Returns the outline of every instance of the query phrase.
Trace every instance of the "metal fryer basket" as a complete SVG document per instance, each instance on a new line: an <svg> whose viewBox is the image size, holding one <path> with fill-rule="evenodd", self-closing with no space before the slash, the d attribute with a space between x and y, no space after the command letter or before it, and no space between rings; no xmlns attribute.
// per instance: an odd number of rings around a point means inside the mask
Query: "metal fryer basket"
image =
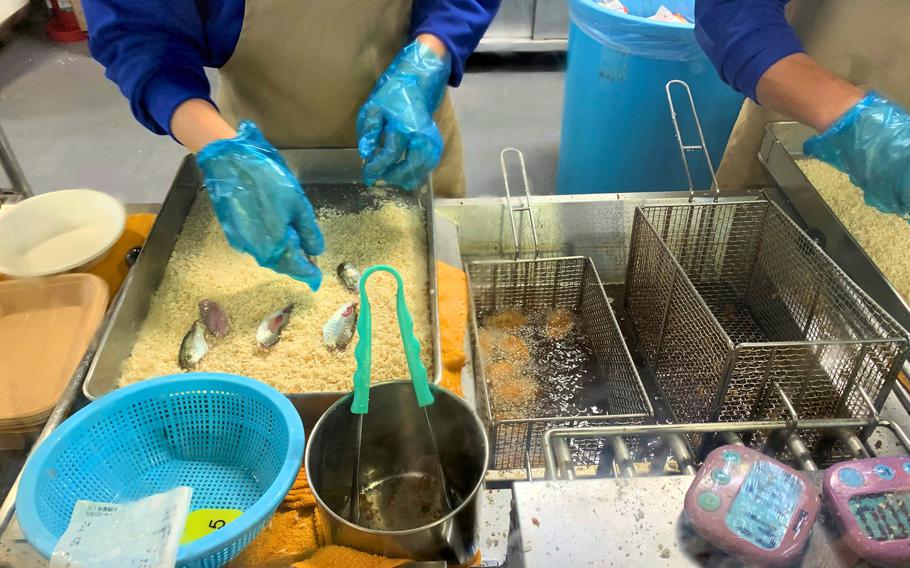
<svg viewBox="0 0 910 568"><path fill-rule="evenodd" d="M646 361L678 422L775 420L786 417L787 411L774 383L786 393L801 418L862 418L871 415L858 386L866 391L880 411L907 354L907 333L836 266L774 203L758 201L645 207L636 210L626 285L625 306Z"/></svg>
<svg viewBox="0 0 910 568"><path fill-rule="evenodd" d="M624 342L618 325L592 261L586 257L561 257L548 259L505 261L479 261L466 264L472 301L472 326L477 374L481 380L485 407L484 415L491 430L492 469L515 469L542 466L541 439L548 428L588 426L607 423L639 423L652 414L650 403ZM527 314L538 314L561 308L572 312L591 349L594 375L592 383L585 383L585 398L599 409L568 416L554 415L546 404L537 405L529 415L518 418L498 419L489 392L485 358L478 344L479 323L484 316L508 309L518 309ZM573 459L577 465L596 465L603 446L603 440L585 440L572 445Z"/></svg>
<svg viewBox="0 0 910 568"><path fill-rule="evenodd" d="M543 466L542 439L546 429L557 427L569 428L610 423L640 423L653 416L653 409L623 339L616 319L591 258L578 256L539 259L540 248L524 159L520 151L507 147L500 154L509 223L514 243L514 260L477 261L466 263L470 304L475 375L483 394L478 397L478 409L490 433L492 454L489 469L506 470L525 469L528 479L532 476L531 468ZM518 309L530 316L561 308L571 312L591 351L591 380L581 387L588 410L566 414L542 404L516 418L498 419L489 393L485 356L479 345L479 323L483 316L508 309ZM597 465L604 448L603 440L570 441L572 458L577 465ZM524 202L512 203L506 155L516 154L524 184ZM521 233L515 222L515 213L527 215L533 242L534 259L522 259Z"/></svg>

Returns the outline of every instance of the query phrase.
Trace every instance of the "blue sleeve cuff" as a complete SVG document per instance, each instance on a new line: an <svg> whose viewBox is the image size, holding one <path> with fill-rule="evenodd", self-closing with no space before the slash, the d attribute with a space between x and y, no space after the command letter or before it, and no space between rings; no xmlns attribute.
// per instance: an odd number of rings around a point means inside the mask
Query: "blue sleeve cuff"
<svg viewBox="0 0 910 568"><path fill-rule="evenodd" d="M157 134L172 134L170 130L171 117L178 106L189 99L203 99L215 105L210 95L210 86L202 69L171 68L173 69L163 70L149 77L140 96L132 98L132 110L137 119Z"/></svg>
<svg viewBox="0 0 910 568"><path fill-rule="evenodd" d="M695 7L695 35L698 42L711 61L723 81L735 89L757 102L756 90L758 82L771 66L787 56L803 52L803 47L785 16L785 8L789 0L697 0Z"/></svg>
<svg viewBox="0 0 910 568"><path fill-rule="evenodd" d="M431 34L439 38L449 51L453 62L448 84L456 88L462 80L466 60L474 51L497 12L500 4L500 0L414 0L411 19L411 40L422 34Z"/></svg>
<svg viewBox="0 0 910 568"><path fill-rule="evenodd" d="M729 53L721 71L722 76L729 78L728 82L731 86L759 104L756 92L758 82L771 66L787 56L804 52L803 47L791 28L782 29L765 28L757 30L740 40Z"/></svg>

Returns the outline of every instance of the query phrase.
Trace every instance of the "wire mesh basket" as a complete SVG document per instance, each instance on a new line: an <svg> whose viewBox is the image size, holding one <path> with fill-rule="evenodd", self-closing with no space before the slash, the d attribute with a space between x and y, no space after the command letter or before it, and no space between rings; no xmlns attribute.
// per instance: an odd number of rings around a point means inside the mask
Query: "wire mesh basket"
<svg viewBox="0 0 910 568"><path fill-rule="evenodd" d="M472 308L472 330L474 339L475 371L481 385L484 418L491 432L492 469L516 469L542 466L541 438L548 428L588 426L607 423L639 423L653 414L648 398L621 335L618 325L592 261L586 257L562 257L536 260L479 261L466 264ZM590 371L587 375L563 377L556 375L534 377L542 386L538 400L518 416L501 414L491 390L497 386L490 381L500 380L491 371L488 356L479 339L484 329L481 325L489 316L517 309L533 323L560 309L571 314L590 358ZM577 465L595 465L603 448L603 440L584 440L572 444L573 459ZM546 347L559 358L561 350L557 344Z"/></svg>
<svg viewBox="0 0 910 568"><path fill-rule="evenodd" d="M839 269L776 204L765 201L641 207L635 212L624 303L632 328L649 367L677 422L777 420L786 417L787 411L777 386L787 395L801 418L864 418L872 414L861 393L866 391L880 411L907 354L907 333Z"/></svg>

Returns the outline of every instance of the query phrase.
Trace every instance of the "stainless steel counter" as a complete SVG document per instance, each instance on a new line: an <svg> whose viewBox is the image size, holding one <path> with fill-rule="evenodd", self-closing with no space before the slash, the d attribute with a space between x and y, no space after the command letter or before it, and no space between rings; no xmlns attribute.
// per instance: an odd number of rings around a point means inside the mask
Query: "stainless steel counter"
<svg viewBox="0 0 910 568"><path fill-rule="evenodd" d="M520 558L510 559L510 565L537 568L567 566L674 568L691 567L734 568L743 565L715 549L696 535L684 520L681 509L685 494L694 477L686 475L668 477L584 480L580 481L516 483L513 489L516 525L521 536ZM801 567L845 568L864 565L840 545L838 530L828 516L821 515L815 526Z"/></svg>

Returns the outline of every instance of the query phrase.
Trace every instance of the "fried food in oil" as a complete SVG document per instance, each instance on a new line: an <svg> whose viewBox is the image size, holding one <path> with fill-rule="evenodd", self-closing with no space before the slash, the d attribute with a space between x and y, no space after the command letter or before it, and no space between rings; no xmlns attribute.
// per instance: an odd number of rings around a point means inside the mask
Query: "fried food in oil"
<svg viewBox="0 0 910 568"><path fill-rule="evenodd" d="M521 311L514 309L508 309L497 313L485 319L485 327L491 328L495 328L503 330L515 330L527 324L527 317Z"/></svg>
<svg viewBox="0 0 910 568"><path fill-rule="evenodd" d="M515 365L506 361L500 361L486 366L487 382L490 388L491 401L496 419L520 418L528 415L537 396L537 385L533 378L524 373Z"/></svg>
<svg viewBox="0 0 910 568"><path fill-rule="evenodd" d="M530 359L530 350L526 343L518 336L509 334L503 334L503 338L499 344L499 348L504 356L505 360L509 361L518 365L526 365Z"/></svg>
<svg viewBox="0 0 910 568"><path fill-rule="evenodd" d="M499 361L487 365L485 370L488 381L492 383L505 380L515 375L517 371L515 365L506 361Z"/></svg>
<svg viewBox="0 0 910 568"><path fill-rule="evenodd" d="M500 361L504 360L520 366L526 365L530 360L530 349L523 339L514 334L502 332L494 329L482 328L478 334L478 343L480 347L482 357L487 361Z"/></svg>
<svg viewBox="0 0 910 568"><path fill-rule="evenodd" d="M562 339L570 332L573 326L573 316L571 312L565 309L560 308L552 311L548 314L546 322L545 331L546 335L551 339L557 340Z"/></svg>
<svg viewBox="0 0 910 568"><path fill-rule="evenodd" d="M494 356L494 352L497 344L501 342L502 338L502 333L496 330L485 328L481 328L478 333L478 343L483 357L490 358Z"/></svg>

